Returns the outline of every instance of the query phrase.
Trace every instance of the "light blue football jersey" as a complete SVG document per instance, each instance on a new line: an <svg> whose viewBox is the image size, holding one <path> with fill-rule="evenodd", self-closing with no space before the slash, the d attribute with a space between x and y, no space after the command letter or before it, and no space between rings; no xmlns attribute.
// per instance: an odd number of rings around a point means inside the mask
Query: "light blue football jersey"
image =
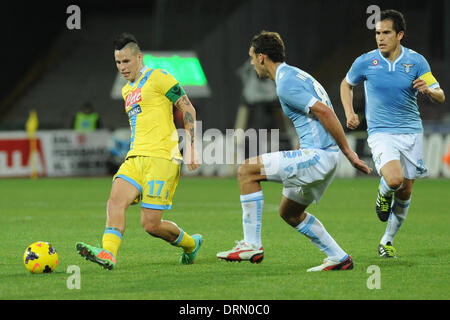
<svg viewBox="0 0 450 320"><path fill-rule="evenodd" d="M277 94L283 110L293 123L300 141L301 148L308 148L325 149L336 146L335 140L322 125L316 117L310 112L310 108L318 101L320 101L328 106L332 109L332 105L327 93L321 85L312 76L298 68L282 63L277 67L275 81Z"/></svg>
<svg viewBox="0 0 450 320"><path fill-rule="evenodd" d="M365 112L369 135L377 132L394 133L419 133L423 132L422 122L420 116L417 103L417 94L418 90L413 88L413 81L418 78L431 73L429 64L423 56L412 50L402 46L400 55L393 63L384 57L378 49L372 51L364 54L356 59L346 76L346 80L351 86L355 86L364 80L365 100ZM427 83L430 88L434 88L439 87L439 83L432 77L432 83Z"/></svg>

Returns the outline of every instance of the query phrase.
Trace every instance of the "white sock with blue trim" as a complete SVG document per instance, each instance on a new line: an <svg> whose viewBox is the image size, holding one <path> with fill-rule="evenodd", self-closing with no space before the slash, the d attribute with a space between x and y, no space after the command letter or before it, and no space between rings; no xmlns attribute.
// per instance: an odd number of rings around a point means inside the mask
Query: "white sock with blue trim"
<svg viewBox="0 0 450 320"><path fill-rule="evenodd" d="M243 225L244 241L248 244L253 246L259 249L262 245L261 236L262 216L262 212L264 201L263 193L262 190L257 192L245 195L240 195L241 204L243 212Z"/></svg>
<svg viewBox="0 0 450 320"><path fill-rule="evenodd" d="M337 261L344 261L348 256L345 252L336 242L327 231L320 221L314 216L306 212L306 217L295 229L310 239L311 242L330 259Z"/></svg>
<svg viewBox="0 0 450 320"><path fill-rule="evenodd" d="M392 245L396 234L400 228L406 218L409 208L411 199L405 200L398 199L397 197L394 197L394 201L392 207L392 209L385 232L380 242L381 244L386 245L389 241Z"/></svg>

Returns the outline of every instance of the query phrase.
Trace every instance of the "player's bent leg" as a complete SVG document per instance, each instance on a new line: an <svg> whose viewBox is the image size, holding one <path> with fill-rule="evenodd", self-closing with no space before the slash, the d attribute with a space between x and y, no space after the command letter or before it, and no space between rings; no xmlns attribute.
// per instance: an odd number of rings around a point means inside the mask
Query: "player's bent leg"
<svg viewBox="0 0 450 320"><path fill-rule="evenodd" d="M141 208L141 222L142 226L147 233L154 237L160 238L170 243L176 240L177 237L179 236L180 230L176 224L170 221L162 220L163 210L145 208Z"/></svg>
<svg viewBox="0 0 450 320"><path fill-rule="evenodd" d="M294 201L284 196L283 196L280 203L279 212L281 218L287 223L291 226L295 228L297 226L306 218L306 214L305 209L306 211L307 206Z"/></svg>
<svg viewBox="0 0 450 320"><path fill-rule="evenodd" d="M353 261L350 255L345 252L330 235L320 221L313 215L305 211L308 205L304 204L311 201L307 199L303 199L292 189L285 188L283 191L283 197L280 206L280 215L287 223L293 227L300 233L307 237L320 251L327 255L322 264L307 270L309 272L318 271L341 270L349 270L353 269Z"/></svg>
<svg viewBox="0 0 450 320"><path fill-rule="evenodd" d="M145 231L151 235L164 240L173 245L182 248L183 252L180 258L180 264L193 264L196 258L198 252L203 242L203 237L199 234L195 234L191 236L175 224L174 222L162 219L163 211L158 209L141 208L141 223Z"/></svg>
<svg viewBox="0 0 450 320"><path fill-rule="evenodd" d="M400 188L401 188L404 180L403 171L399 160L393 160L385 164L380 170L382 175L378 189L375 209L379 219L383 222L387 221L391 212L393 197L394 192Z"/></svg>

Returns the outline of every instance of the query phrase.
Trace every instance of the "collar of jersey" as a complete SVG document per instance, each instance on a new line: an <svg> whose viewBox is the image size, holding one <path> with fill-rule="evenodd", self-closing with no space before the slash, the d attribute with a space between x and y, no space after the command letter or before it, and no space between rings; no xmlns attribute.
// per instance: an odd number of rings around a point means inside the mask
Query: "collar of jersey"
<svg viewBox="0 0 450 320"><path fill-rule="evenodd" d="M134 83L128 82L131 87L133 87L138 81L139 80L140 80L147 70L148 70L150 69L146 66L144 66L140 71L141 75L133 82Z"/></svg>
<svg viewBox="0 0 450 320"><path fill-rule="evenodd" d="M283 62L277 67L276 71L275 80L275 82L277 82L279 73L282 68L282 67L287 66L287 63L285 62Z"/></svg>
<svg viewBox="0 0 450 320"><path fill-rule="evenodd" d="M401 46L401 53L393 63L392 63L386 58L382 55L379 49L377 49L379 55L388 65L388 71L395 71L395 67L398 61L400 61L404 54L404 50L405 51L403 46Z"/></svg>

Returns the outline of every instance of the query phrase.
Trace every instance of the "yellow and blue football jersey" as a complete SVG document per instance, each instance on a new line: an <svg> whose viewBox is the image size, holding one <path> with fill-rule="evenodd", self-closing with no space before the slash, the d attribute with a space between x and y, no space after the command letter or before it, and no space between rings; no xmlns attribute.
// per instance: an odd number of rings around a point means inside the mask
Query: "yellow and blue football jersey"
<svg viewBox="0 0 450 320"><path fill-rule="evenodd" d="M175 159L182 159L178 146L178 134L173 119L173 103L185 93L174 77L164 70L160 69L152 69L145 67L141 70L141 76L132 83L128 82L122 89L122 93L125 103L125 110L128 116L131 130L131 143L127 158L134 156L151 156L170 160Z"/></svg>

